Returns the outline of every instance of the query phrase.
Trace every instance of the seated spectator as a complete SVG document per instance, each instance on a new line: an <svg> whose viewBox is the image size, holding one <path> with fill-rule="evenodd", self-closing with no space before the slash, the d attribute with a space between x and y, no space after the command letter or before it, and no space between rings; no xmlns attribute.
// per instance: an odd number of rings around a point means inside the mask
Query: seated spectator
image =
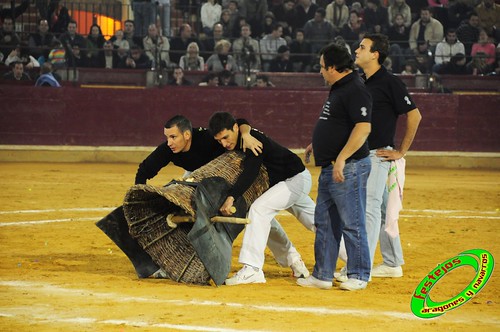
<svg viewBox="0 0 500 332"><path fill-rule="evenodd" d="M390 43L389 55L390 55L393 61L393 67L394 73L399 73L403 66L405 62L406 56L414 56L413 52L409 48L409 42L408 44L410 29L404 25L404 19L401 14L397 14L394 20L394 24L390 27L389 27L387 35L389 39Z"/></svg>
<svg viewBox="0 0 500 332"><path fill-rule="evenodd" d="M479 35L478 41L472 45L471 56L474 57L479 53L482 53L485 61L487 65L491 65L495 62L496 52L495 46L490 40L485 30L481 28Z"/></svg>
<svg viewBox="0 0 500 332"><path fill-rule="evenodd" d="M66 67L66 50L58 39L55 39L52 44L52 48L49 53L48 60L53 66L56 69L58 69Z"/></svg>
<svg viewBox="0 0 500 332"><path fill-rule="evenodd" d="M304 28L305 24L310 20L314 18L316 11L319 7L318 5L311 0L298 0L296 7L297 16L296 27L299 28Z"/></svg>
<svg viewBox="0 0 500 332"><path fill-rule="evenodd" d="M280 46L287 44L286 40L282 37L283 28L280 24L276 24L273 29L272 33L267 35L261 39L259 44L260 48L262 64L262 71L269 71L270 62L274 59L277 54L277 51Z"/></svg>
<svg viewBox="0 0 500 332"><path fill-rule="evenodd" d="M218 72L224 70L235 71L239 70L238 66L233 56L229 54L230 46L231 48L231 43L224 39L218 42L215 46L214 53L208 59L206 63L206 69L209 71L216 71Z"/></svg>
<svg viewBox="0 0 500 332"><path fill-rule="evenodd" d="M185 54L180 59L179 66L182 70L187 71L203 71L205 66L204 58L199 55L199 45L195 42L191 42L188 46Z"/></svg>
<svg viewBox="0 0 500 332"><path fill-rule="evenodd" d="M22 81L27 81L31 80L28 74L24 72L24 67L22 62L14 62L10 64L11 70L3 75L3 79L7 80Z"/></svg>
<svg viewBox="0 0 500 332"><path fill-rule="evenodd" d="M114 35L110 40L112 43L114 48L117 52L117 54L120 58L121 59L125 58L128 54L130 47L129 41L125 39L125 36L123 30L117 30Z"/></svg>
<svg viewBox="0 0 500 332"><path fill-rule="evenodd" d="M455 75L464 75L471 74L471 70L467 68L466 64L466 58L464 53L458 53L451 57L450 61L441 66L437 68L436 73L440 74Z"/></svg>
<svg viewBox="0 0 500 332"><path fill-rule="evenodd" d="M234 22L231 19L231 14L228 8L221 11L221 18L219 22L216 22L221 24L223 28L223 38L230 40L232 39L233 25Z"/></svg>
<svg viewBox="0 0 500 332"><path fill-rule="evenodd" d="M268 76L263 74L260 74L256 76L256 80L254 84L252 85L253 87L264 88L271 87L275 87L275 85L270 81Z"/></svg>
<svg viewBox="0 0 500 332"><path fill-rule="evenodd" d="M380 3L380 0L367 0L366 7L364 13L364 22L366 26L368 32L375 33L381 33L386 34L389 26L389 18L387 8L382 6Z"/></svg>
<svg viewBox="0 0 500 332"><path fill-rule="evenodd" d="M52 63L48 62L44 62L40 69L40 76L36 79L35 86L40 87L61 87L60 82L60 78L59 76L59 80L54 76Z"/></svg>
<svg viewBox="0 0 500 332"><path fill-rule="evenodd" d="M240 34L240 28L239 21L241 14L240 16L239 7L239 2L236 0L231 0L228 2L227 9L230 14L230 28L231 26L230 35L230 39L234 38L238 38Z"/></svg>
<svg viewBox="0 0 500 332"><path fill-rule="evenodd" d="M152 67L152 62L139 46L135 45L130 48L130 54L120 66L123 68L136 69L148 69Z"/></svg>
<svg viewBox="0 0 500 332"><path fill-rule="evenodd" d="M487 34L497 40L500 40L500 5L496 4L494 0L483 0L476 6L475 10L479 17L481 27L485 30Z"/></svg>
<svg viewBox="0 0 500 332"><path fill-rule="evenodd" d="M74 68L89 67L89 59L87 56L83 55L83 52L77 44L73 45L70 51L70 52L65 53L67 54L67 58L66 63L68 68Z"/></svg>
<svg viewBox="0 0 500 332"><path fill-rule="evenodd" d="M100 53L106 40L103 35L100 26L96 24L92 24L90 28L89 33L87 37L87 55L89 58L89 67L100 67L100 63L98 63L100 59L98 59Z"/></svg>
<svg viewBox="0 0 500 332"><path fill-rule="evenodd" d="M420 70L417 68L417 64L415 60L413 59L408 59L405 63L404 69L401 73L401 75L417 75L421 74Z"/></svg>
<svg viewBox="0 0 500 332"><path fill-rule="evenodd" d="M68 24L70 23L71 19L68 8L63 5L60 0L51 0L48 7L46 20L48 20L50 30L56 37L61 35L61 34L66 32L68 28Z"/></svg>
<svg viewBox="0 0 500 332"><path fill-rule="evenodd" d="M192 42L196 42L200 48L200 44L199 42L193 33L190 24L182 24L179 30L179 35L171 39L170 44L170 58L172 63L179 63L181 56L184 55L188 46Z"/></svg>
<svg viewBox="0 0 500 332"><path fill-rule="evenodd" d="M427 8L423 8L420 12L420 19L413 23L410 30L410 35L409 39L410 49L417 53L417 42L424 42L428 43L429 49L433 52L437 44L444 38L443 27L441 23L437 20L432 17L431 9Z"/></svg>
<svg viewBox="0 0 500 332"><path fill-rule="evenodd" d="M99 53L94 63L95 67L102 68L110 69L119 68L121 65L122 58L119 57L116 50L115 51L111 41L105 41L103 45L103 49L99 51Z"/></svg>
<svg viewBox="0 0 500 332"><path fill-rule="evenodd" d="M79 57L85 58L86 54L85 50L87 46L87 42L83 36L77 33L77 21L71 20L68 24L67 28L67 32L63 33L60 37L60 41L65 48L69 59L71 59L72 50L73 50L75 45L77 50L78 48Z"/></svg>
<svg viewBox="0 0 500 332"><path fill-rule="evenodd" d="M437 44L434 57L434 61L435 63L433 71L439 72L439 67L444 65L448 63L454 55L459 54L465 54L465 50L464 46L461 42L457 40L456 31L453 29L449 29L446 34L445 39L441 42Z"/></svg>
<svg viewBox="0 0 500 332"><path fill-rule="evenodd" d="M318 8L313 19L309 20L304 26L303 30L304 30L305 39L310 43L312 48L312 52L316 54L317 53L334 38L335 34L333 26L330 22L325 20L326 13L324 8Z"/></svg>
<svg viewBox="0 0 500 332"><path fill-rule="evenodd" d="M192 82L188 80L184 77L184 72L182 68L178 66L175 66L173 70L173 78L169 80L168 85L181 86L188 86L192 85Z"/></svg>
<svg viewBox="0 0 500 332"><path fill-rule="evenodd" d="M430 51L428 43L424 41L419 41L418 44L417 49L414 51L415 55L415 59L417 63L417 67L421 72L422 74L426 74L431 73L431 71L433 64L433 56L431 51Z"/></svg>
<svg viewBox="0 0 500 332"><path fill-rule="evenodd" d="M199 86L212 86L212 87L220 85L219 84L219 77L217 72L211 72L207 74L199 84Z"/></svg>
<svg viewBox="0 0 500 332"><path fill-rule="evenodd" d="M137 36L135 34L135 24L133 20L126 20L124 22L123 39L128 42L128 44L129 48L135 45L140 46L138 47L143 48L143 44L142 43L143 37ZM118 37L115 32L115 36L110 37L110 40L114 43L118 38Z"/></svg>
<svg viewBox="0 0 500 332"><path fill-rule="evenodd" d="M486 53L480 52L478 52L473 55L472 59L467 65L467 71L473 75L487 75L492 73L494 69L493 66L488 64L487 61L488 57Z"/></svg>
<svg viewBox="0 0 500 332"><path fill-rule="evenodd" d="M213 54L215 47L215 46L219 41L224 39L223 36L223 27L220 23L216 23L213 27L213 34L210 36L205 36L205 39L202 40L202 50L201 55L204 57L205 61Z"/></svg>
<svg viewBox="0 0 500 332"><path fill-rule="evenodd" d="M304 32L301 28L296 31L295 39L291 41L290 48L290 59L292 63L294 73L295 72L311 72L313 58L312 53L312 48L309 42L305 41Z"/></svg>
<svg viewBox="0 0 500 332"><path fill-rule="evenodd" d="M473 12L469 14L468 20L462 23L458 28L456 32L457 34L457 38L464 44L465 50L465 54L468 59L471 55L472 45L478 41L479 37L480 28L479 19L477 13Z"/></svg>
<svg viewBox="0 0 500 332"><path fill-rule="evenodd" d="M288 47L289 46L283 45L278 48L278 53L275 59L272 60L270 64L270 72L293 72L293 66L291 61L290 60L290 51Z"/></svg>
<svg viewBox="0 0 500 332"><path fill-rule="evenodd" d="M354 10L351 10L349 19L348 23L344 25L341 31L341 35L348 44L350 45L351 49L357 49L353 46L359 41L359 34L362 32L366 32L366 27L360 18L358 12Z"/></svg>
<svg viewBox="0 0 500 332"><path fill-rule="evenodd" d="M466 0L459 0L457 1L450 1L448 8L448 27L451 28L457 29L462 23L467 21L469 17L470 13L474 11L474 3ZM463 43L462 39L458 38L462 41Z"/></svg>
<svg viewBox="0 0 500 332"><path fill-rule="evenodd" d="M412 15L410 6L404 1L406 0L394 0L394 2L388 7L389 27L393 26L397 15L401 15L403 19L403 25L407 28L409 29L411 25L412 21Z"/></svg>
<svg viewBox="0 0 500 332"><path fill-rule="evenodd" d="M261 67L261 64L259 52L259 42L251 37L251 28L249 24L244 24L241 28L241 37L235 40L232 45L233 55L240 71L245 71L249 70L260 71Z"/></svg>
<svg viewBox="0 0 500 332"><path fill-rule="evenodd" d="M21 39L14 29L14 22L11 17L4 17L3 27L0 31L0 50L5 56L11 53L12 50L16 49L17 46L21 44Z"/></svg>
<svg viewBox="0 0 500 332"><path fill-rule="evenodd" d="M216 0L207 0L201 7L200 13L203 32L208 36L213 36L213 28L216 23L220 21L222 9L221 5L218 4Z"/></svg>
<svg viewBox="0 0 500 332"><path fill-rule="evenodd" d="M250 24L252 28L252 37L256 38L260 37L263 31L264 19L265 15L268 10L268 0L242 0L238 3L240 4L239 10L240 16L246 19L246 23Z"/></svg>
<svg viewBox="0 0 500 332"><path fill-rule="evenodd" d="M169 66L170 62L169 52L170 48L170 44L167 37L161 36L156 25L151 23L148 28L148 32L147 36L143 38L143 43L145 54L148 56L152 63L152 68L157 66L160 68L165 68Z"/></svg>
<svg viewBox="0 0 500 332"><path fill-rule="evenodd" d="M270 11L268 11L264 17L264 19L263 32L262 32L260 37L262 38L266 35L271 33L275 24L277 23L274 14ZM282 37L284 37L285 33L283 30L283 34Z"/></svg>
<svg viewBox="0 0 500 332"><path fill-rule="evenodd" d="M349 7L345 4L345 0L335 0L328 4L325 10L326 12L325 19L331 23L334 29L335 36L339 34L343 26L348 23L349 17Z"/></svg>
<svg viewBox="0 0 500 332"><path fill-rule="evenodd" d="M30 70L36 67L40 67L39 62L33 57L28 54L29 50L25 46L19 45L14 49L12 50L4 60L5 65L9 66L12 63L18 62L22 62L25 70Z"/></svg>
<svg viewBox="0 0 500 332"><path fill-rule="evenodd" d="M275 16L277 23L283 27L283 36L292 36L297 29L298 29L297 24L297 13L295 7L295 0L284 0L284 3L279 6L273 8L272 10Z"/></svg>
<svg viewBox="0 0 500 332"><path fill-rule="evenodd" d="M38 32L30 34L28 45L30 50L30 54L34 57L40 62L45 62L48 58L51 46L56 38L53 33L49 32L49 27L48 23L46 19L40 19L38 26Z"/></svg>
<svg viewBox="0 0 500 332"><path fill-rule="evenodd" d="M219 73L219 86L234 87L239 85L235 82L234 74L233 72L226 70L224 70Z"/></svg>

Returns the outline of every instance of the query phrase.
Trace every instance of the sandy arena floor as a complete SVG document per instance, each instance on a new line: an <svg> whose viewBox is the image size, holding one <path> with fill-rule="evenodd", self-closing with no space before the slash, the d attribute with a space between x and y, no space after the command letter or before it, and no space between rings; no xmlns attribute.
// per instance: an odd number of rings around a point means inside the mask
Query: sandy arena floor
<svg viewBox="0 0 500 332"><path fill-rule="evenodd" d="M93 224L122 202L125 192L133 184L137 164L86 164L0 163L0 176L2 187L0 194L0 325L1 331L219 331L373 331L500 331L500 273L497 267L485 288L468 303L435 319L419 319L410 311L410 300L418 284L438 264L468 249L481 248L487 250L500 261L500 243L498 236L500 217L500 171L408 168L404 207L400 221L401 236L405 252L404 278L394 279L374 278L365 291L345 292L335 287L331 290L304 289L296 285L289 269L279 267L269 254L265 259L266 284L228 287L196 286L180 284L167 280L138 280L128 258ZM462 291L475 274L471 267L461 267L447 274L432 291L433 301L444 301ZM289 215L278 216L311 271L314 264L313 243L315 238ZM177 167L167 167L151 184L161 185L183 173ZM232 271L238 270L237 257L241 241L241 234L235 243ZM318 169L311 168L315 184L310 197L316 198ZM375 264L380 263L381 257L377 252Z"/></svg>

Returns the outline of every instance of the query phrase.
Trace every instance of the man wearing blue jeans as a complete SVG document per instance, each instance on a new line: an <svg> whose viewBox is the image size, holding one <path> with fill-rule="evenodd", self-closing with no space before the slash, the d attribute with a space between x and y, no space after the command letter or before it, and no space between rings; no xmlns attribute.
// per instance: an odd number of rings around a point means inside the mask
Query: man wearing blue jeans
<svg viewBox="0 0 500 332"><path fill-rule="evenodd" d="M348 258L348 279L340 284L340 289L349 290L360 290L366 288L371 266L365 226L366 186L371 164L366 140L371 130L371 115L372 105L371 98L360 77L353 69L354 64L347 49L336 44L330 44L320 51L320 72L325 80L331 87L330 93L314 129L312 144L306 148L306 157L313 149L316 165L322 167L319 179L315 219L316 233L314 250L316 261L312 275L307 278L301 278L296 281L300 286L327 289L331 288L338 255L341 238L344 236Z"/></svg>

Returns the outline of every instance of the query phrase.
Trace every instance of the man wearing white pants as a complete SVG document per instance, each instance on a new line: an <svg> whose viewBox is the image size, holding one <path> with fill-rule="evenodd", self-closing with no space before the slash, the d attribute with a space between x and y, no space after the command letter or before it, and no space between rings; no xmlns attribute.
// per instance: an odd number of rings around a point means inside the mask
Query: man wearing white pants
<svg viewBox="0 0 500 332"><path fill-rule="evenodd" d="M231 215L231 209L233 202L245 192L255 179L262 164L266 167L269 176L270 188L251 205L248 216L250 223L246 228L240 253L239 262L243 264L243 268L232 277L226 280L226 285L233 285L266 282L262 269L264 264L264 252L271 228L271 223L278 212L282 210L288 210L309 230L314 231L314 216L315 204L309 196L312 183L311 176L298 156L257 130L253 129L250 133L263 144L262 153L257 156L248 152L242 166L243 170L237 181L229 192L228 197L220 209L223 215ZM242 150L241 137L237 123L231 114L223 112L213 114L209 122L209 130L217 141L227 150ZM300 255L288 252L287 265L299 264L303 265ZM303 277L309 276L308 271ZM281 264L285 263L277 261Z"/></svg>

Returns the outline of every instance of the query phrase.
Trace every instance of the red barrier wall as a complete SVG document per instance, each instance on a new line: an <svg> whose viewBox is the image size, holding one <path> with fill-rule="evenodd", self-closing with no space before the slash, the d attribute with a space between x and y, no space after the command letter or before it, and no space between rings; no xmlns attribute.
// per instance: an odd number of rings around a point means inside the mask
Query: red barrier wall
<svg viewBox="0 0 500 332"><path fill-rule="evenodd" d="M279 142L290 148L304 148L310 141L313 128L327 94L328 89L303 90L225 88L195 87L166 87L159 89L117 89L64 87L59 89L0 85L0 144L19 145L78 145L101 146L154 146L163 140L163 123L174 114L184 114L192 120L194 126L206 126L209 116L216 111L228 111L239 117L247 118L253 126L262 130ZM498 128L500 95L413 94L414 98L424 118L411 150L440 151L463 151L500 152L500 137ZM405 116L400 119L404 127Z"/></svg>

